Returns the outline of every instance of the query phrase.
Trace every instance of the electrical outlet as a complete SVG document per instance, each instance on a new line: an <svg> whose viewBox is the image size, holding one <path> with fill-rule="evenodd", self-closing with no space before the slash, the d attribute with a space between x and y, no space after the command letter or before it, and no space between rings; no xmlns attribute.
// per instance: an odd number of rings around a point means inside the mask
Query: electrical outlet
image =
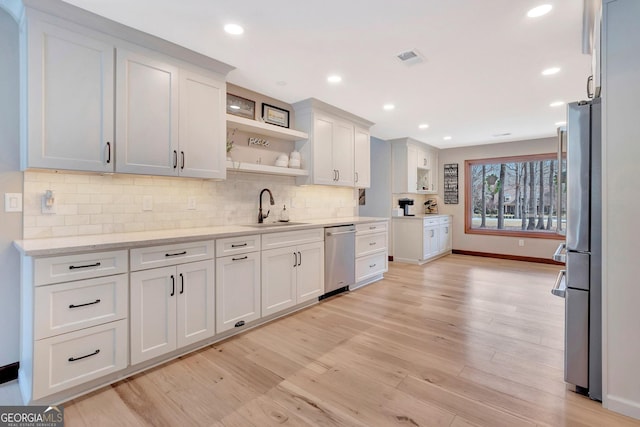
<svg viewBox="0 0 640 427"><path fill-rule="evenodd" d="M196 198L195 196L191 196L189 197L188 198L188 202L187 209L190 210L195 210L196 208Z"/></svg>
<svg viewBox="0 0 640 427"><path fill-rule="evenodd" d="M5 212L22 212L22 193L5 193Z"/></svg>
<svg viewBox="0 0 640 427"><path fill-rule="evenodd" d="M51 215L56 214L55 194L52 190L47 190L44 195L41 196L41 210L42 214L46 214Z"/></svg>
<svg viewBox="0 0 640 427"><path fill-rule="evenodd" d="M142 210L145 211L152 211L153 209L153 200L151 195L144 195L142 199Z"/></svg>
<svg viewBox="0 0 640 427"><path fill-rule="evenodd" d="M518 244L520 247L524 247L525 246L525 242L524 239L519 239Z"/></svg>

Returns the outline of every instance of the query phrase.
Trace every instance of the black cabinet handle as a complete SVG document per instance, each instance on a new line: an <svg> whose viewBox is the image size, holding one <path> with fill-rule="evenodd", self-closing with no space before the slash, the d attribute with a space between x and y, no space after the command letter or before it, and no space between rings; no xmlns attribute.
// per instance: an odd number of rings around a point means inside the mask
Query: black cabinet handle
<svg viewBox="0 0 640 427"><path fill-rule="evenodd" d="M355 182L357 183L359 180L358 172L355 172Z"/></svg>
<svg viewBox="0 0 640 427"><path fill-rule="evenodd" d="M182 273L179 274L181 281L181 287L180 294L183 294L184 292L184 277Z"/></svg>
<svg viewBox="0 0 640 427"><path fill-rule="evenodd" d="M241 244L232 244L231 247L233 248L244 247L248 245L247 243L243 243Z"/></svg>
<svg viewBox="0 0 640 427"><path fill-rule="evenodd" d="M245 257L236 258L232 258L232 261L244 260L248 258L248 256L243 256Z"/></svg>
<svg viewBox="0 0 640 427"><path fill-rule="evenodd" d="M341 171L337 170L337 177L336 181L339 181L340 179L340 172Z"/></svg>
<svg viewBox="0 0 640 427"><path fill-rule="evenodd" d="M96 299L95 301L87 303L75 305L74 304L70 304L69 307L70 309L82 307L97 304L101 302L101 300L100 299Z"/></svg>
<svg viewBox="0 0 640 427"><path fill-rule="evenodd" d="M170 296L174 296L175 294L175 279L174 275L172 275L170 276L172 283L172 290Z"/></svg>
<svg viewBox="0 0 640 427"><path fill-rule="evenodd" d="M177 168L177 164L178 158L177 160L178 155L176 150L173 150L173 167L174 169Z"/></svg>
<svg viewBox="0 0 640 427"><path fill-rule="evenodd" d="M107 147L107 158L106 162L108 165L111 161L111 143L109 142L106 143Z"/></svg>
<svg viewBox="0 0 640 427"><path fill-rule="evenodd" d="M297 267L298 263L297 253L295 252L293 252L294 258L294 263L293 267Z"/></svg>
<svg viewBox="0 0 640 427"><path fill-rule="evenodd" d="M87 358L93 356L94 356L100 353L100 352L99 348L92 353L80 357L74 358L76 357L69 357L67 361L72 362Z"/></svg>
<svg viewBox="0 0 640 427"><path fill-rule="evenodd" d="M375 262L374 264L368 266L371 268L375 267L376 266Z"/></svg>
<svg viewBox="0 0 640 427"><path fill-rule="evenodd" d="M239 321L233 326L236 327L240 327L245 325L245 321L243 320Z"/></svg>
<svg viewBox="0 0 640 427"><path fill-rule="evenodd" d="M92 264L76 266L75 265L71 265L69 266L69 270L79 269L86 268L97 267L101 265L101 263L99 262L95 262L97 263Z"/></svg>
<svg viewBox="0 0 640 427"><path fill-rule="evenodd" d="M184 252L174 253L171 254L167 253L166 252L165 257L171 257L175 256L186 255L187 253L187 251L182 251Z"/></svg>
<svg viewBox="0 0 640 427"><path fill-rule="evenodd" d="M299 258L298 262L298 266L300 266L302 262L302 259L301 252L298 251L297 254L298 252L298 258Z"/></svg>
<svg viewBox="0 0 640 427"><path fill-rule="evenodd" d="M184 151L179 152L181 153L181 169L184 169L185 165L185 156Z"/></svg>
<svg viewBox="0 0 640 427"><path fill-rule="evenodd" d="M376 242L373 242L369 243L370 246L372 246L376 245Z"/></svg>

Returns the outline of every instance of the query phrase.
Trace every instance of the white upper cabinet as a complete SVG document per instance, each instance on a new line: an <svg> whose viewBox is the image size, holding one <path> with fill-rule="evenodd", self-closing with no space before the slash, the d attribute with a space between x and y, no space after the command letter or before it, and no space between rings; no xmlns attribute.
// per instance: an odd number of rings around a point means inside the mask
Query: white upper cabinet
<svg viewBox="0 0 640 427"><path fill-rule="evenodd" d="M53 25L34 16L27 24L26 49L27 74L22 76L26 79L26 132L22 140L23 148L22 169L33 168L45 168L103 172L113 172L114 168L114 90L114 45L102 41L89 30L75 26L70 30Z"/></svg>
<svg viewBox="0 0 640 427"><path fill-rule="evenodd" d="M178 131L179 118L178 89L178 68L163 61L123 49L118 49L117 56L117 142L117 172L159 175L177 175L179 162Z"/></svg>
<svg viewBox="0 0 640 427"><path fill-rule="evenodd" d="M421 142L407 138L392 140L392 193L437 194L438 157L437 149Z"/></svg>
<svg viewBox="0 0 640 427"><path fill-rule="evenodd" d="M296 127L302 131L308 133L308 139L296 142L296 148L301 152L303 169L309 169L309 176L297 178L298 184L317 184L352 187L356 184L356 164L369 164L369 150L359 150L357 154L363 158L355 159L355 142L358 137L360 143L364 141L363 135L357 132L368 134L368 129L374 124L361 118L315 99L310 99L293 104L296 115Z"/></svg>
<svg viewBox="0 0 640 427"><path fill-rule="evenodd" d="M355 130L354 149L355 157L355 169L354 186L360 188L369 188L371 184L370 167L370 134L367 129L356 127Z"/></svg>

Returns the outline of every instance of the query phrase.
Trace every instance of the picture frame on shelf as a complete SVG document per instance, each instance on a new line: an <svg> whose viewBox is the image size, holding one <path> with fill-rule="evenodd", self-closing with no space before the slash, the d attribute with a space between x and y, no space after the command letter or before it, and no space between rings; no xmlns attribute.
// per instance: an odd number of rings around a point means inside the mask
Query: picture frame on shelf
<svg viewBox="0 0 640 427"><path fill-rule="evenodd" d="M255 120L255 101L250 100L233 94L227 93L226 112L230 114L249 119Z"/></svg>
<svg viewBox="0 0 640 427"><path fill-rule="evenodd" d="M265 123L267 123L286 128L289 128L290 124L289 123L290 111L271 105L263 103L262 106L262 117Z"/></svg>

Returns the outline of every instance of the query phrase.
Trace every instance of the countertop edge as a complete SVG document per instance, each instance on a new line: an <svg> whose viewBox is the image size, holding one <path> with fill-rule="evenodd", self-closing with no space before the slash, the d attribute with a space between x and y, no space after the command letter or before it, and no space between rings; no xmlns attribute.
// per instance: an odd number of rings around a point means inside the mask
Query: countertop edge
<svg viewBox="0 0 640 427"><path fill-rule="evenodd" d="M63 255L82 252L113 250L168 244L172 244L250 235L303 230L323 227L352 224L363 224L382 221L389 221L390 218L378 217L345 217L308 220L302 224L287 226L278 226L259 228L248 225L234 225L174 230L160 230L123 233L119 233L52 238L15 240L12 245L24 256L29 256L33 257Z"/></svg>

